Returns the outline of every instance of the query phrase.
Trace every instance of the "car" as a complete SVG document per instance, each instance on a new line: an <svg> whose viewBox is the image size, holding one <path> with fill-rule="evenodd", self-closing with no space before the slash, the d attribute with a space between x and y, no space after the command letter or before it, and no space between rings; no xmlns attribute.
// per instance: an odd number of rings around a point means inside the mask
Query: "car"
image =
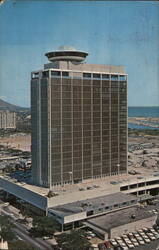
<svg viewBox="0 0 159 250"><path fill-rule="evenodd" d="M152 237L154 237L154 234L149 232L148 231L147 235L149 238Z"/></svg>
<svg viewBox="0 0 159 250"><path fill-rule="evenodd" d="M121 242L118 244L122 247L126 247L126 244L123 242Z"/></svg>
<svg viewBox="0 0 159 250"><path fill-rule="evenodd" d="M133 238L133 233L128 233L128 236L131 237L132 236Z"/></svg>
<svg viewBox="0 0 159 250"><path fill-rule="evenodd" d="M144 237L148 236L144 233L140 233L140 237L144 238Z"/></svg>
<svg viewBox="0 0 159 250"><path fill-rule="evenodd" d="M124 250L128 250L128 247L126 246L122 246L121 249Z"/></svg>
<svg viewBox="0 0 159 250"><path fill-rule="evenodd" d="M145 239L149 239L150 238L146 235L142 237Z"/></svg>
<svg viewBox="0 0 159 250"><path fill-rule="evenodd" d="M141 236L140 237L136 237L136 239L142 241L143 240Z"/></svg>
<svg viewBox="0 0 159 250"><path fill-rule="evenodd" d="M117 246L113 248L115 249L113 250L122 250L125 249L119 246Z"/></svg>
<svg viewBox="0 0 159 250"><path fill-rule="evenodd" d="M155 232L154 235L158 240L159 238L159 233L157 232Z"/></svg>
<svg viewBox="0 0 159 250"><path fill-rule="evenodd" d="M137 231L139 232L137 233L143 233L143 230L141 229Z"/></svg>
<svg viewBox="0 0 159 250"><path fill-rule="evenodd" d="M152 241L150 239L144 238L144 240L146 243L150 243Z"/></svg>
<svg viewBox="0 0 159 250"><path fill-rule="evenodd" d="M91 233L88 235L92 237L93 238L97 236L93 233Z"/></svg>
<svg viewBox="0 0 159 250"><path fill-rule="evenodd" d="M143 230L146 234L149 230L149 229L145 227L144 229L143 227Z"/></svg>
<svg viewBox="0 0 159 250"><path fill-rule="evenodd" d="M156 240L155 236L153 235L148 235L151 241L152 240Z"/></svg>
<svg viewBox="0 0 159 250"><path fill-rule="evenodd" d="M117 240L111 239L110 241L111 245L115 247L119 245L116 241Z"/></svg>
<svg viewBox="0 0 159 250"><path fill-rule="evenodd" d="M142 245L145 244L143 240L140 236L137 236L136 239L138 243Z"/></svg>
<svg viewBox="0 0 159 250"><path fill-rule="evenodd" d="M122 238L121 237L117 237L114 239L118 240L122 240Z"/></svg>
<svg viewBox="0 0 159 250"><path fill-rule="evenodd" d="M18 240L23 241L23 239L19 236L17 236Z"/></svg>
<svg viewBox="0 0 159 250"><path fill-rule="evenodd" d="M92 237L92 238L96 236L92 231L87 231L87 235Z"/></svg>
<svg viewBox="0 0 159 250"><path fill-rule="evenodd" d="M126 236L122 236L122 239L125 241L129 241L129 238Z"/></svg>
<svg viewBox="0 0 159 250"><path fill-rule="evenodd" d="M157 232L153 229L150 229L150 232L154 234Z"/></svg>
<svg viewBox="0 0 159 250"><path fill-rule="evenodd" d="M138 241L140 245L144 245L146 243L142 240L140 240Z"/></svg>
<svg viewBox="0 0 159 250"><path fill-rule="evenodd" d="M133 243L135 247L139 246L139 244L136 240L136 242L133 242Z"/></svg>
<svg viewBox="0 0 159 250"><path fill-rule="evenodd" d="M2 205L7 206L9 205L9 202L6 202Z"/></svg>
<svg viewBox="0 0 159 250"><path fill-rule="evenodd" d="M131 242L129 238L127 239L125 238L124 240L126 244L129 248L134 248L134 246L132 242Z"/></svg>
<svg viewBox="0 0 159 250"><path fill-rule="evenodd" d="M50 239L50 237L48 236L44 236L43 239L44 240Z"/></svg>
<svg viewBox="0 0 159 250"><path fill-rule="evenodd" d="M136 237L140 237L140 235L136 232L132 234Z"/></svg>
<svg viewBox="0 0 159 250"><path fill-rule="evenodd" d="M134 248L134 245L131 243L127 243L128 248L130 249Z"/></svg>

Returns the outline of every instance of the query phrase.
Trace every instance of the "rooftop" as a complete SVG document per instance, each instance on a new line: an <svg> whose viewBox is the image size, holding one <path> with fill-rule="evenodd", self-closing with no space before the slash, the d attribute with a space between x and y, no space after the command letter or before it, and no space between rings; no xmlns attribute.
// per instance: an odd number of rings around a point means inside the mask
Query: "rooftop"
<svg viewBox="0 0 159 250"><path fill-rule="evenodd" d="M66 184L63 186L58 186L52 187L51 191L52 190L59 195L66 196L69 194L77 193L78 192L85 200L85 195L87 196L88 193L92 194L91 198L96 197L96 195L93 195L95 190L96 194L100 192L100 193L104 192L104 194L107 194L119 192L121 186L129 185L134 183L138 183L144 181L148 181L152 179L154 180L158 180L159 178L159 172L153 171L153 169L149 169L141 168L137 170L141 173L139 174L134 175L128 174L117 175L111 176L107 176L104 178L100 179L88 179L83 181L83 183L74 184L70 185L71 184ZM49 188L42 187L29 184L24 182L22 183L18 182L20 183L16 183L16 184L20 186L24 186L25 188L42 195L43 196L47 195ZM6 175L2 175L1 178L7 179L11 182L15 183L16 181L16 180Z"/></svg>
<svg viewBox="0 0 159 250"><path fill-rule="evenodd" d="M120 192L112 194L108 195L105 195L100 197L88 199L74 202L51 208L49 209L52 209L57 212L59 214L64 216L69 215L76 213L85 211L89 211L94 210L100 208L98 207L112 206L116 204L121 204L124 202L136 201L137 203L137 198L132 195L125 194Z"/></svg>
<svg viewBox="0 0 159 250"><path fill-rule="evenodd" d="M158 201L157 205L149 205L145 207L141 207L137 205L138 206L122 209L122 210L111 213L105 215L99 216L95 218L90 219L87 221L94 225L107 232L111 229L119 226L127 224L133 222L143 219L148 218L153 216L157 216L157 211L159 208L159 203Z"/></svg>
<svg viewBox="0 0 159 250"><path fill-rule="evenodd" d="M79 51L74 48L70 46L60 46L57 50L50 52L49 52L44 55L48 58L48 60L52 62L57 61L68 61L77 62L79 63L85 60L85 59L88 55L88 53L81 51Z"/></svg>

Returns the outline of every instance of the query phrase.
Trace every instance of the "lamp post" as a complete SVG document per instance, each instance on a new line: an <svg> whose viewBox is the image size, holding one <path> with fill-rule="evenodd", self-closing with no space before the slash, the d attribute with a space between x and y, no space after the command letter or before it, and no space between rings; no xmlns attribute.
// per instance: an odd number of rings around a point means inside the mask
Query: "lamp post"
<svg viewBox="0 0 159 250"><path fill-rule="evenodd" d="M120 164L118 162L117 167L118 175L118 179L119 181L119 176Z"/></svg>
<svg viewBox="0 0 159 250"><path fill-rule="evenodd" d="M73 182L72 177L72 172L69 172L70 178L70 183Z"/></svg>

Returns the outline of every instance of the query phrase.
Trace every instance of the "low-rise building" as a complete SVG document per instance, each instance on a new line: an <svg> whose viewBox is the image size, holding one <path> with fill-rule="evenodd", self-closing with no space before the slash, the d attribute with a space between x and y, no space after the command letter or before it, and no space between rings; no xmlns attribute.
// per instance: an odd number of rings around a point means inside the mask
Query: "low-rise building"
<svg viewBox="0 0 159 250"><path fill-rule="evenodd" d="M16 114L15 112L11 112L8 110L2 111L4 110L0 110L0 129L15 129L16 127Z"/></svg>
<svg viewBox="0 0 159 250"><path fill-rule="evenodd" d="M115 211L112 213L107 214L93 218L89 219L85 224L101 235L104 239L108 239L118 237L131 232L134 232L143 228L148 227L152 227L156 222L158 214L159 204L158 202L156 205L149 205L144 207L139 205L123 209L119 211Z"/></svg>

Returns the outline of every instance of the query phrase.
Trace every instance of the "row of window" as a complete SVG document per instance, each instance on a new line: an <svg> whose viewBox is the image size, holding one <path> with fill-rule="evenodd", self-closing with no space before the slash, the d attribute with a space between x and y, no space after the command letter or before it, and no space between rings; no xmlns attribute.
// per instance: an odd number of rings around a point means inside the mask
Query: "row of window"
<svg viewBox="0 0 159 250"><path fill-rule="evenodd" d="M105 74L89 73L83 73L83 78L88 78L101 79L101 78L103 79L116 81L120 80L118 81L126 81L127 79L126 75L121 75L109 74ZM51 71L51 77L69 77L69 72L65 71ZM49 76L49 71L43 71L42 73L42 77L44 78L48 78L50 75ZM40 78L39 77L39 72L36 72L32 74L32 79Z"/></svg>
<svg viewBox="0 0 159 250"><path fill-rule="evenodd" d="M115 204L111 206L108 206L104 207L104 203L103 202L103 207L101 207L93 211L94 210L87 211L87 216L92 216L94 214L101 213L103 212L112 210L126 206L133 205L131 204L135 204L137 203L136 200L133 200L129 202L124 202L119 204Z"/></svg>
<svg viewBox="0 0 159 250"><path fill-rule="evenodd" d="M121 91L126 90L126 86L116 85L114 86L113 82L112 84L111 82L111 86L106 87L102 86L103 87L99 86L85 86L84 84L83 88L83 92L88 94L89 93L90 93L92 89L95 92L100 92L102 89L102 93L106 92L110 92L111 90L113 91L117 91L119 89ZM73 87L73 91L80 92L82 91L82 87L81 85L79 86L75 86L73 85L71 89L71 85L66 85L62 84L62 89L61 88L61 85L57 84L59 85L53 85L51 86L51 90L54 92L61 92L61 90L62 90L63 93L67 92L71 92L71 91Z"/></svg>
<svg viewBox="0 0 159 250"><path fill-rule="evenodd" d="M132 184L128 186L129 185L126 186L122 186L121 189L120 187L121 191L128 190L130 188L131 189L139 187L145 187L146 186L159 184L159 180L153 180L151 181L143 182L135 184Z"/></svg>

